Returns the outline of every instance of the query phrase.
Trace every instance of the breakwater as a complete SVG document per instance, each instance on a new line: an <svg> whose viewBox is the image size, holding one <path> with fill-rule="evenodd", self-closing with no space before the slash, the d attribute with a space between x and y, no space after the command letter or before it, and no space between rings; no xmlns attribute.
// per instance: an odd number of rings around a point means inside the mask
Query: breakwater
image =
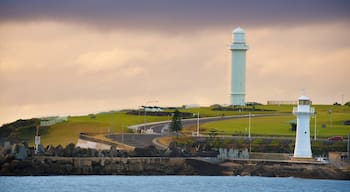
<svg viewBox="0 0 350 192"><path fill-rule="evenodd" d="M14 176L25 175L230 175L253 176L284 177L319 178L320 179L350 179L350 175L349 171L340 170L328 164L301 162L279 161L249 160L228 160L215 163L215 159L201 158L179 158L157 157L142 157L132 158L110 157L36 157L35 158L22 160L8 159L1 160L0 165L0 175L10 175Z"/></svg>

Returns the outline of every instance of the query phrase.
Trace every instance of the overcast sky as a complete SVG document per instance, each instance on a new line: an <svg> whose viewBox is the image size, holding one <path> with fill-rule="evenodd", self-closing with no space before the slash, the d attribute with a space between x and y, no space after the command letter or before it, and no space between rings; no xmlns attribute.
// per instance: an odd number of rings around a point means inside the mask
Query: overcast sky
<svg viewBox="0 0 350 192"><path fill-rule="evenodd" d="M83 114L126 108L135 108L144 104L168 106L187 104L228 104L230 100L230 74L231 56L229 46L232 40L232 30L240 25L247 33L246 39L250 48L247 53L247 100L265 103L269 100L296 100L304 89L306 94L316 103L331 104L335 102L350 101L350 10L350 1L330 0L287 1L275 0L249 0L245 1L223 0L212 1L206 0L153 0L147 1L77 0L73 1L33 0L0 0L0 124L13 121L17 119L52 115Z"/></svg>

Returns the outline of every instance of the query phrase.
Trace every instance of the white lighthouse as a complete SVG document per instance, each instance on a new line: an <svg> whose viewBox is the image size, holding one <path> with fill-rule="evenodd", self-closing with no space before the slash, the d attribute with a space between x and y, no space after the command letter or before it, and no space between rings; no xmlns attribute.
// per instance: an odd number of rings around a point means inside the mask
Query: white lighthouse
<svg viewBox="0 0 350 192"><path fill-rule="evenodd" d="M231 80L231 105L240 106L244 106L245 104L245 87L246 65L246 51L248 50L248 46L245 41L245 32L242 28L238 27L233 32L233 41L231 45L230 49L232 53L232 57Z"/></svg>
<svg viewBox="0 0 350 192"><path fill-rule="evenodd" d="M311 103L311 101L308 97L304 96L301 96L298 100L298 106L293 108L293 114L297 116L297 124L296 137L294 153L293 159L298 160L303 160L312 159L312 155L310 139L310 118L314 113L314 108L310 107Z"/></svg>

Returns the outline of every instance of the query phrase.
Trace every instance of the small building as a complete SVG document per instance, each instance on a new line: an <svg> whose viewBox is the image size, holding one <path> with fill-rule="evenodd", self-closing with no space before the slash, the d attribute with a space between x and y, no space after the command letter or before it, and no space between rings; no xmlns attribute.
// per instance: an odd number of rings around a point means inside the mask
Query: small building
<svg viewBox="0 0 350 192"><path fill-rule="evenodd" d="M66 117L53 116L55 117L46 117L40 118L40 126L43 127L51 126L58 123L63 122L68 120L68 117L64 116Z"/></svg>
<svg viewBox="0 0 350 192"><path fill-rule="evenodd" d="M140 106L142 107L144 111L149 112L158 112L163 111L163 108L156 106Z"/></svg>
<svg viewBox="0 0 350 192"><path fill-rule="evenodd" d="M198 104L187 104L189 105L184 105L184 108L187 109L196 108L200 108L200 105Z"/></svg>
<svg viewBox="0 0 350 192"><path fill-rule="evenodd" d="M346 152L329 152L328 154L328 158L331 163L337 163L341 162L346 161L348 157L348 153Z"/></svg>
<svg viewBox="0 0 350 192"><path fill-rule="evenodd" d="M293 100L268 100L267 103L267 105L296 105L297 103L297 101Z"/></svg>

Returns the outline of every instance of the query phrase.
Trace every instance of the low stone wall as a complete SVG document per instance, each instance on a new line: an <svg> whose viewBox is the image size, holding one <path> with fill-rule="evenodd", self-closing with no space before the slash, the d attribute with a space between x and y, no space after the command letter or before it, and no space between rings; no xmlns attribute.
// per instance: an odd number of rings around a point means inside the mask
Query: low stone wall
<svg viewBox="0 0 350 192"><path fill-rule="evenodd" d="M262 159L279 160L289 160L291 156L289 155L291 154L285 153L262 153L254 152L250 152L249 154L249 158L252 159Z"/></svg>

